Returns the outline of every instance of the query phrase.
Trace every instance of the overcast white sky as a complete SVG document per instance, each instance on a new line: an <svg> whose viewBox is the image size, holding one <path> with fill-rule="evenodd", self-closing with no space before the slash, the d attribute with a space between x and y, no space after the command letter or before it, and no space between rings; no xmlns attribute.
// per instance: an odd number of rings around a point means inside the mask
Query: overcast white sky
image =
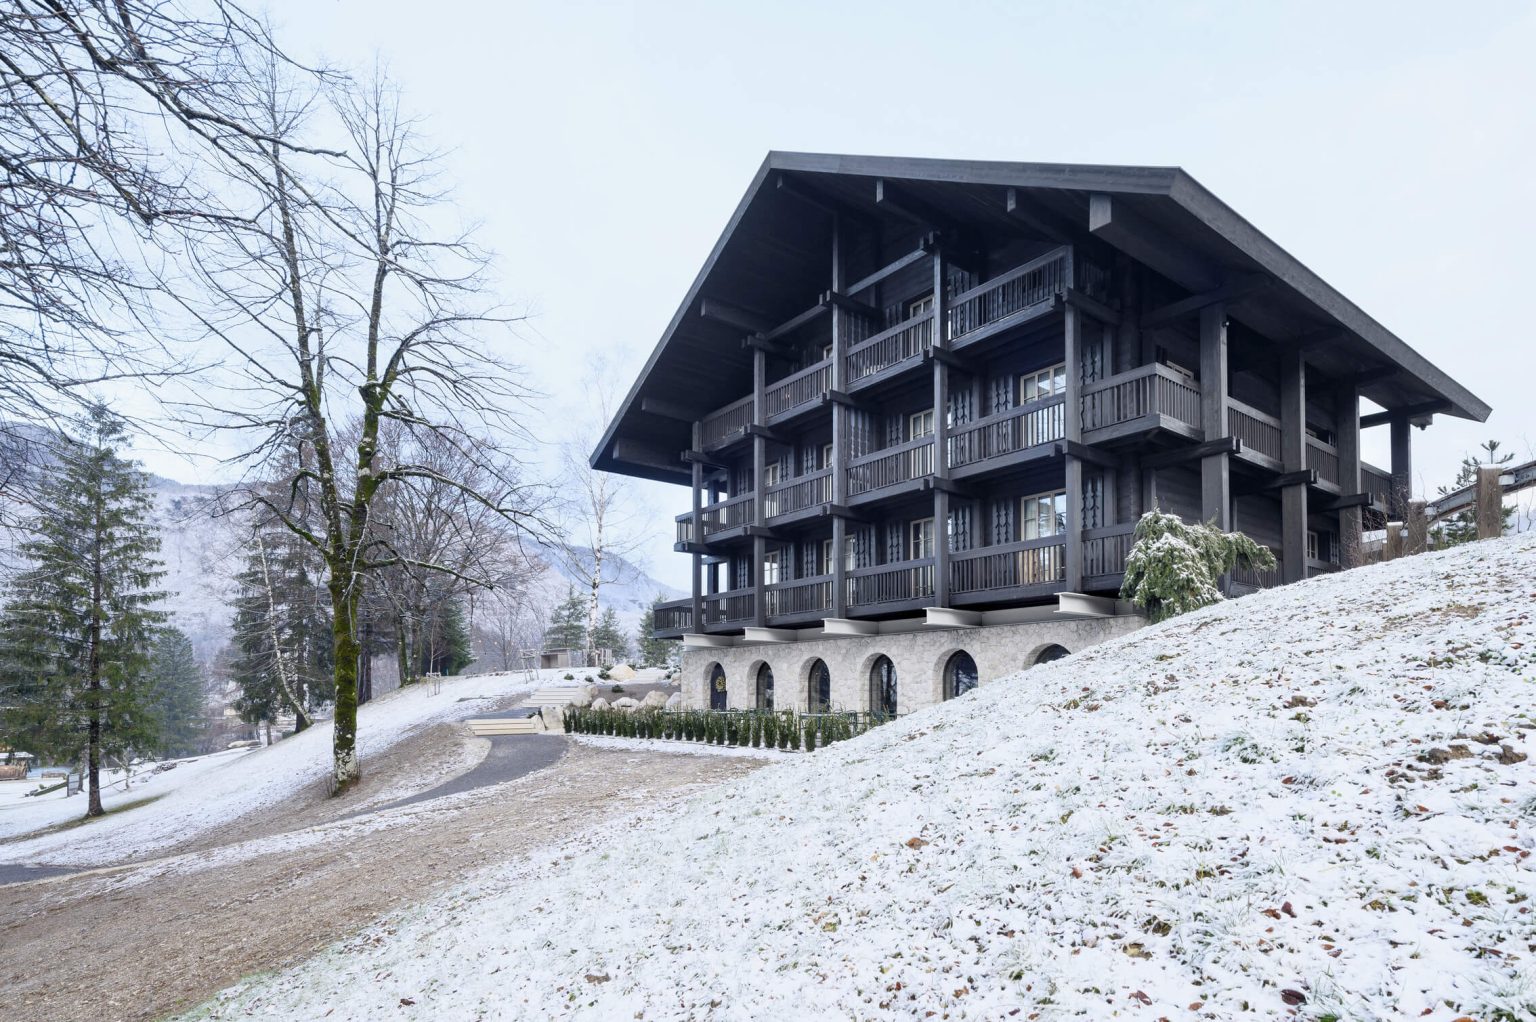
<svg viewBox="0 0 1536 1022"><path fill-rule="evenodd" d="M272 0L281 36L293 54L358 66L382 55L437 142L448 149L463 211L484 222L483 241L496 251L505 300L531 312L522 359L545 394L543 435L556 441L585 407L575 384L588 353L605 352L627 390L768 149L1011 160L1179 165L1495 409L1487 425L1441 420L1415 438L1418 485L1427 492L1453 475L1461 453L1497 436L1523 456L1536 456L1536 346L1529 307L1536 276L1536 7L1528 3L1103 3L981 2L543 3ZM647 565L663 582L687 587L686 559L671 552L671 517L688 503L683 488L637 483L636 500L651 531ZM146 450L150 467L184 479L193 469ZM1367 459L1386 464L1383 430L1367 433Z"/></svg>

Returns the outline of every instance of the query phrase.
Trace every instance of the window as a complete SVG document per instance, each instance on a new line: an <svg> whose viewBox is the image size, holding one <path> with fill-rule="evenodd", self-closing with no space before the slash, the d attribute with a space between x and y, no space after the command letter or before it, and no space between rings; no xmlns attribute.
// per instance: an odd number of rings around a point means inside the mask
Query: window
<svg viewBox="0 0 1536 1022"><path fill-rule="evenodd" d="M1034 661L1035 665L1047 663L1062 659L1070 655L1070 651L1058 644L1052 644L1042 649Z"/></svg>
<svg viewBox="0 0 1536 1022"><path fill-rule="evenodd" d="M1024 403L1066 393L1066 369L1064 363L1020 376L1020 402Z"/></svg>
<svg viewBox="0 0 1536 1022"><path fill-rule="evenodd" d="M819 545L819 555L816 565L816 575L829 575L833 573L833 540L824 538Z"/></svg>
<svg viewBox="0 0 1536 1022"><path fill-rule="evenodd" d="M767 491L781 482L783 477L782 467L779 462L767 462L764 467L764 516L771 517L779 514L780 502L780 494Z"/></svg>
<svg viewBox="0 0 1536 1022"><path fill-rule="evenodd" d="M978 684L978 672L974 659L962 649L951 656L944 669L944 699L952 699L962 695L976 688Z"/></svg>
<svg viewBox="0 0 1536 1022"><path fill-rule="evenodd" d="M1028 540L1062 534L1067 531L1066 512L1066 495L1064 490L1021 498L1020 540Z"/></svg>
<svg viewBox="0 0 1536 1022"><path fill-rule="evenodd" d="M756 684L756 708L764 710L774 710L774 677L771 667L765 663L761 665L757 673Z"/></svg>
<svg viewBox="0 0 1536 1022"><path fill-rule="evenodd" d="M898 698L897 675L893 664L889 657L880 655L872 666L870 674L870 713L878 717L892 718L897 715Z"/></svg>
<svg viewBox="0 0 1536 1022"><path fill-rule="evenodd" d="M934 519L931 517L913 521L909 525L909 548L908 553L909 559L916 560L927 558L934 556Z"/></svg>
<svg viewBox="0 0 1536 1022"><path fill-rule="evenodd" d="M811 713L828 713L831 708L831 683L829 670L824 661L817 659L812 664L810 669L807 690L807 710Z"/></svg>
<svg viewBox="0 0 1536 1022"><path fill-rule="evenodd" d="M829 342L822 345L821 350L821 360L826 361L832 359L833 345Z"/></svg>
<svg viewBox="0 0 1536 1022"><path fill-rule="evenodd" d="M727 682L724 667L717 663L712 666L709 676L710 710L723 711L727 706Z"/></svg>
<svg viewBox="0 0 1536 1022"><path fill-rule="evenodd" d="M913 413L908 417L908 440L914 440L933 435L934 429L934 414L932 408L924 411Z"/></svg>
<svg viewBox="0 0 1536 1022"><path fill-rule="evenodd" d="M851 571L858 568L858 546L855 536L846 536L844 542L844 569Z"/></svg>
<svg viewBox="0 0 1536 1022"><path fill-rule="evenodd" d="M822 445L821 450L821 456L820 469L828 469L832 467L833 457L833 444L827 443Z"/></svg>
<svg viewBox="0 0 1536 1022"><path fill-rule="evenodd" d="M762 568L763 585L771 585L782 581L781 564L781 555L779 551L765 552Z"/></svg>
<svg viewBox="0 0 1536 1022"><path fill-rule="evenodd" d="M914 319L933 312L934 304L932 292L912 301L908 305L907 319Z"/></svg>

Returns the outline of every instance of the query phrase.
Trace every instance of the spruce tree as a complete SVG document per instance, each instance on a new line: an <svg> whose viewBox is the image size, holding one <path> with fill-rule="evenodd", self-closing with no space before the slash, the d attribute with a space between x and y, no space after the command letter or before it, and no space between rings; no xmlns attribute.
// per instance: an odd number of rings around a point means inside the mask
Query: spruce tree
<svg viewBox="0 0 1536 1022"><path fill-rule="evenodd" d="M627 658L629 651L629 643L619 623L614 609L610 607L605 610L599 619L597 628L591 636L590 646L594 649L605 649L610 651L615 662L621 661Z"/></svg>
<svg viewBox="0 0 1536 1022"><path fill-rule="evenodd" d="M0 628L0 696L5 728L41 755L69 762L84 756L88 791L87 818L103 815L99 774L104 757L151 750L160 739L147 675L152 643L165 615L153 606L165 595L153 588L161 576L158 535L150 521L152 498L146 474L116 452L126 437L120 421L100 405L92 407L76 424L73 436L60 437L56 461L43 472L36 507L41 508L19 550L28 567L17 577Z"/></svg>
<svg viewBox="0 0 1536 1022"><path fill-rule="evenodd" d="M1476 483L1480 467L1505 465L1513 460L1513 454L1508 452L1500 453L1501 443L1497 440L1490 440L1479 445L1480 455L1465 455L1452 485L1439 487L1438 492L1441 497ZM1438 545L1444 547L1459 545L1475 541L1478 537L1476 503L1447 517L1436 525ZM1507 531L1514 509L1505 505L1502 509L1502 525Z"/></svg>
<svg viewBox="0 0 1536 1022"><path fill-rule="evenodd" d="M645 611L638 628L636 645L642 666L653 667L665 666L670 662L678 645L677 640L659 639L652 637L655 626L655 606L663 601L658 596Z"/></svg>
<svg viewBox="0 0 1536 1022"><path fill-rule="evenodd" d="M1276 563L1273 553L1241 532L1225 533L1212 523L1190 525L1175 515L1155 510L1145 513L1136 524L1134 544L1126 558L1121 597L1144 609L1154 623L1222 600L1219 577L1239 566L1261 570L1272 570Z"/></svg>
<svg viewBox="0 0 1536 1022"><path fill-rule="evenodd" d="M162 757L194 755L199 751L205 728L205 693L201 669L188 636L176 628L163 628L159 633L152 649L148 674L154 711L160 723L159 740L154 750Z"/></svg>
<svg viewBox="0 0 1536 1022"><path fill-rule="evenodd" d="M253 724L273 724L282 716L294 715L296 731L313 724L315 711L333 699L332 641L329 596L321 581L324 569L315 551L282 528L268 527L253 531L244 570L237 576L232 666L233 679L241 690L234 707L244 721Z"/></svg>
<svg viewBox="0 0 1536 1022"><path fill-rule="evenodd" d="M551 612L550 623L545 634L545 647L551 649L585 649L587 645L586 603L571 587L566 598Z"/></svg>

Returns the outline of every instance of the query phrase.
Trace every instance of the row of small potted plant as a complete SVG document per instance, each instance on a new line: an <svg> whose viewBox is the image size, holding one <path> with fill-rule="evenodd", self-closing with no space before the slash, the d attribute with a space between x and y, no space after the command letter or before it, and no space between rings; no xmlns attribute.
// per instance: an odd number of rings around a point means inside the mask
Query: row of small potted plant
<svg viewBox="0 0 1536 1022"><path fill-rule="evenodd" d="M789 710L682 711L644 710L633 712L609 708L566 708L563 717L566 733L698 742L725 747L775 748L786 751L813 751L817 746L851 738L882 722L883 718L863 714L842 712L807 714Z"/></svg>

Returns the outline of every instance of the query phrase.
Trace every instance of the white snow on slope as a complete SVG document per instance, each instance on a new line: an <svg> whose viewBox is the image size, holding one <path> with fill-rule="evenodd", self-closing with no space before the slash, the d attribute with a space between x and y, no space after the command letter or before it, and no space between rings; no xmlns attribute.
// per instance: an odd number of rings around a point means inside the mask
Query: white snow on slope
<svg viewBox="0 0 1536 1022"><path fill-rule="evenodd" d="M614 829L541 874L511 869L385 922L301 967L233 989L195 1017L310 1019L823 1019L1175 1018L1522 1019L1536 1017L1536 871L1536 765L1516 757L1536 751L1536 539L1521 537L1359 569L1214 607L992 684L963 698L721 787L637 829Z"/></svg>
<svg viewBox="0 0 1536 1022"><path fill-rule="evenodd" d="M184 785L154 803L117 815L110 815L82 827L0 845L0 862L90 867L143 858L252 814L276 807L303 789L329 777L333 728L328 720L282 741L201 774L194 784ZM366 775L369 760L416 732L441 722L460 719L485 710L488 701L530 690L521 673L443 679L440 693L426 683L382 696L359 710L358 745ZM70 815L83 814L83 801L77 796L69 807ZM541 672L541 681L548 684L562 672ZM0 828L9 824L0 816Z"/></svg>

